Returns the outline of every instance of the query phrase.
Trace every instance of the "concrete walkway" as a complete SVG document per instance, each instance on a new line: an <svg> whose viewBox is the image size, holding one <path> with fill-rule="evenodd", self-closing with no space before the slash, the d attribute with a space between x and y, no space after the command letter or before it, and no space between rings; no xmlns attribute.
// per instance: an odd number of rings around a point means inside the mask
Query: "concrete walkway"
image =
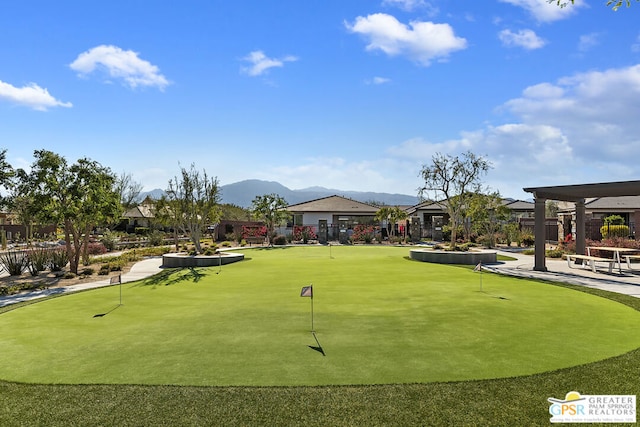
<svg viewBox="0 0 640 427"><path fill-rule="evenodd" d="M54 288L43 290L0 297L0 307L2 307L20 302L37 299L52 295L56 295L74 292L82 290L97 288L111 285L111 277L116 276L116 272L111 274L102 280L64 287ZM149 277L161 271L162 257L153 257L142 260L133 265L129 272L121 275L121 279L122 283L131 282Z"/></svg>
<svg viewBox="0 0 640 427"><path fill-rule="evenodd" d="M507 261L482 266L485 270L507 275L573 284L595 288L628 295L640 298L640 264L638 270L630 271L623 263L622 274L615 267L613 273L609 273L604 265L598 268L595 274L590 268L577 265L569 266L566 260L558 259L546 259L547 272L533 271L534 255L525 255L519 252L498 251L498 254L515 258L515 261Z"/></svg>
<svg viewBox="0 0 640 427"><path fill-rule="evenodd" d="M599 268L595 274L590 269L578 265L570 268L565 260L546 259L547 272L533 271L534 257L517 252L498 251L499 254L515 258L513 261L504 261L488 265L482 265L484 270L512 276L567 283L596 288L632 296L640 298L640 264L637 271L630 271L624 266L621 274L615 273L608 273L606 268ZM0 297L0 307L53 295L69 293L87 289L91 289L110 285L110 278L116 275L113 274L102 280L64 287ZM149 277L161 271L162 257L151 257L134 264L129 272L121 276L122 283L131 282Z"/></svg>

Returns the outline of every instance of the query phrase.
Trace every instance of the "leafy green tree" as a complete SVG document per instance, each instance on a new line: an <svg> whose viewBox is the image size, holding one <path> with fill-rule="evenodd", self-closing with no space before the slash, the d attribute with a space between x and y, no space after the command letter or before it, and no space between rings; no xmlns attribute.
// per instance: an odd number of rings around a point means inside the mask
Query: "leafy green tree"
<svg viewBox="0 0 640 427"><path fill-rule="evenodd" d="M619 215L612 215L605 217L603 220L605 225L624 225L624 221L625 222L623 217Z"/></svg>
<svg viewBox="0 0 640 427"><path fill-rule="evenodd" d="M177 253L179 250L179 236L178 234L182 218L180 217L179 210L179 201L171 199L165 194L160 199L155 202L154 221L161 225L170 229L173 231L174 245Z"/></svg>
<svg viewBox="0 0 640 427"><path fill-rule="evenodd" d="M222 220L237 221L247 221L251 219L251 212L249 209L243 208L233 204L222 204L221 207L222 213L221 218Z"/></svg>
<svg viewBox="0 0 640 427"><path fill-rule="evenodd" d="M442 200L449 214L451 230L451 248L455 247L458 227L463 220L465 210L469 205L469 200L472 195L480 192L481 183L480 179L491 167L490 163L481 156L477 156L469 151L457 157L437 153L433 156L431 165L423 165L420 175L426 184L419 191L419 196L423 198L425 193L434 192L434 200Z"/></svg>
<svg viewBox="0 0 640 427"><path fill-rule="evenodd" d="M405 220L408 216L407 212L403 210L397 206L392 207L390 206L383 206L375 213L375 218L380 221L387 221L388 226L390 226L390 231L388 230L390 236L395 236L395 225L400 221Z"/></svg>
<svg viewBox="0 0 640 427"><path fill-rule="evenodd" d="M202 253L201 238L206 233L208 226L219 222L221 213L219 206L220 195L219 186L217 178L210 178L205 171L199 172L193 163L189 169L181 168L181 175L170 180L166 192L166 200L159 205L160 217L168 218L184 233L189 235L197 253Z"/></svg>
<svg viewBox="0 0 640 427"><path fill-rule="evenodd" d="M14 175L14 171L12 167L6 159L6 155L7 149L2 149L4 150L0 150L0 189L7 191L11 189L13 183L12 179ZM0 231L0 238L2 249L6 249L6 232L3 228ZM0 191L0 208L6 206L8 202L7 197Z"/></svg>
<svg viewBox="0 0 640 427"><path fill-rule="evenodd" d="M490 247L494 247L496 243L496 234L500 229L502 224L510 218L510 209L505 206L498 191L487 194L477 193L471 196L467 213L474 230L480 235L486 236L487 240L486 244Z"/></svg>
<svg viewBox="0 0 640 427"><path fill-rule="evenodd" d="M113 191L115 178L109 169L94 161L84 158L69 166L65 158L48 150L38 150L33 153L35 158L30 174L23 177L26 181L23 188L29 188L29 196L38 219L45 223L54 223L64 228L66 247L71 272L77 274L81 252L87 262L87 251L89 238L92 228L110 220L119 215L121 211L118 195Z"/></svg>
<svg viewBox="0 0 640 427"><path fill-rule="evenodd" d="M6 159L6 155L7 149L2 149L4 150L0 150L0 189L7 190L11 188L13 183L12 178L14 177L15 173L12 167ZM0 194L0 207L2 207L7 201L5 197L1 192Z"/></svg>
<svg viewBox="0 0 640 427"><path fill-rule="evenodd" d="M31 193L30 195L30 183L28 175L22 168L15 171L14 182L11 188L8 205L10 209L17 217L20 223L25 226L26 232L26 239L28 246L31 243L33 226L37 218L37 210Z"/></svg>
<svg viewBox="0 0 640 427"><path fill-rule="evenodd" d="M617 11L625 3L627 7L631 7L631 0L607 0L606 5L611 6L614 11ZM566 7L569 3L568 1L560 0L547 0L548 3L555 3L562 8ZM570 0L571 4L574 4L575 0ZM640 1L640 0L636 0L636 1Z"/></svg>
<svg viewBox="0 0 640 427"><path fill-rule="evenodd" d="M114 185L114 190L118 193L122 207L125 211L136 206L139 197L143 187L142 184L133 180L132 174L123 172L117 176Z"/></svg>
<svg viewBox="0 0 640 427"><path fill-rule="evenodd" d="M259 220L264 221L267 228L267 234L268 244L271 245L272 240L275 235L275 227L287 221L291 215L286 209L288 204L284 198L276 194L272 193L267 195L257 196L253 199L251 211L254 217Z"/></svg>
<svg viewBox="0 0 640 427"><path fill-rule="evenodd" d="M557 218L558 214L559 208L558 202L552 200L548 200L546 203L545 208L545 213L546 217L551 218Z"/></svg>
<svg viewBox="0 0 640 427"><path fill-rule="evenodd" d="M393 227L391 227L390 214L391 216L391 207L389 206L383 206L376 212L375 217L375 219L381 222L386 222L387 226L387 234L390 236L393 231Z"/></svg>

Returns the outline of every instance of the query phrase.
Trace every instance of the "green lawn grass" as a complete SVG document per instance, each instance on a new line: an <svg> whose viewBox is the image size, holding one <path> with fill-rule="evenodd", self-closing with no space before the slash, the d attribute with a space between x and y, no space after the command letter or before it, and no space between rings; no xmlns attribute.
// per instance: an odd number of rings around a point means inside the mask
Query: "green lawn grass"
<svg viewBox="0 0 640 427"><path fill-rule="evenodd" d="M119 287L111 287L47 300L0 315L0 378L7 381L60 384L166 384L188 386L309 386L420 383L515 377L579 365L616 356L640 347L640 313L625 305L568 288L483 273L475 273L469 268L422 263L407 259L409 248L383 247L300 247L281 249L246 250L247 261L218 268L167 271L149 280L123 286L123 306L119 306ZM310 299L298 297L302 286L314 283L314 326L325 356L311 348L318 345L310 332Z"/></svg>

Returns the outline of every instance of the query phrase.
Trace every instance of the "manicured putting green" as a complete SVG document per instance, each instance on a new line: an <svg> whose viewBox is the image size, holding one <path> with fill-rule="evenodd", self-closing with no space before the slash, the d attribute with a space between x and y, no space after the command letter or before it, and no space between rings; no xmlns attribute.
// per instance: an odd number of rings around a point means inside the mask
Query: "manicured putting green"
<svg viewBox="0 0 640 427"><path fill-rule="evenodd" d="M404 383L480 379L526 375L601 360L640 347L640 312L603 298L544 283L474 272L469 268L409 261L409 249L392 247L345 247L337 246L246 250L244 262L205 269L166 270L152 279L122 286L123 303L120 307L118 286L75 294L36 303L0 315L0 379L36 383L110 383L208 385L300 385ZM318 343L311 333L310 298L299 297L302 286L314 285L314 323Z"/></svg>

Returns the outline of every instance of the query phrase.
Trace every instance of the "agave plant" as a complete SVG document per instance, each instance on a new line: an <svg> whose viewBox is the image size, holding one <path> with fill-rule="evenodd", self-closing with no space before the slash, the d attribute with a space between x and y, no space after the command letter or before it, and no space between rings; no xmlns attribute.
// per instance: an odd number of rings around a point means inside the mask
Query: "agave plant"
<svg viewBox="0 0 640 427"><path fill-rule="evenodd" d="M8 251L0 254L0 266L5 270L12 276L18 276L22 274L29 264L29 259L25 252L21 251Z"/></svg>
<svg viewBox="0 0 640 427"><path fill-rule="evenodd" d="M29 261L28 266L29 271L32 276L36 276L42 271L46 270L50 266L51 253L49 249L43 248L35 248L26 253Z"/></svg>

